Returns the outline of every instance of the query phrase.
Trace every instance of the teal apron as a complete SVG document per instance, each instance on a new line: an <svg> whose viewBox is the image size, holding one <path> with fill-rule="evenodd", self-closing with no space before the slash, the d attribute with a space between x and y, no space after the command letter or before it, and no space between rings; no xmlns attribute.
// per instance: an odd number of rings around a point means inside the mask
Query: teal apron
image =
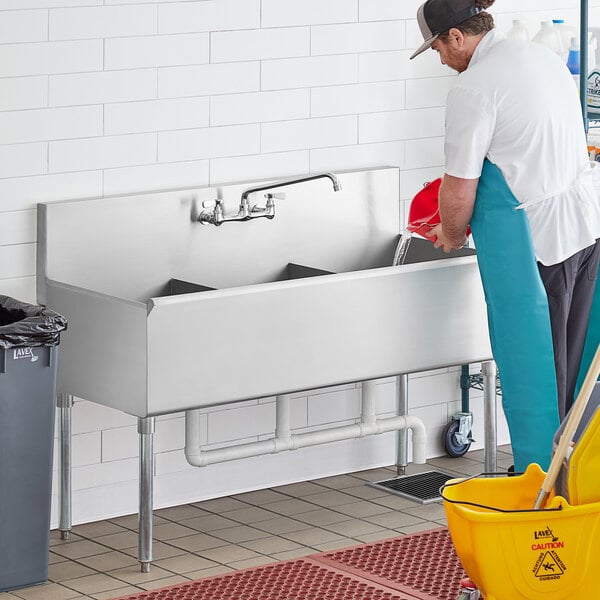
<svg viewBox="0 0 600 600"><path fill-rule="evenodd" d="M551 329L546 293L538 270L527 218L524 210L517 210L519 203L510 190L500 170L486 159L478 186L471 226L487 305L490 339L494 358L498 367L502 389L502 402L509 429L516 471L524 471L528 464L536 463L547 471L551 458L553 438L559 424L556 380Z"/></svg>

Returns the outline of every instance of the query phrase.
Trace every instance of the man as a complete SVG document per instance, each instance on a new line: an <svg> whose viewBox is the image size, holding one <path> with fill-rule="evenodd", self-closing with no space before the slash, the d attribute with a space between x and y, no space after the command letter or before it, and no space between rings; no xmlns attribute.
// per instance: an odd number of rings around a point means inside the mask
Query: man
<svg viewBox="0 0 600 600"><path fill-rule="evenodd" d="M465 244L467 224L472 226L487 303L492 347L501 376L504 410L508 421L517 470L523 470L530 461L549 467L553 432L573 401L586 335L600 337L600 332L588 332L588 320L594 294L600 256L600 205L594 186L576 88L566 67L558 56L539 44L508 40L494 28L494 21L485 10L495 0L427 0L419 9L416 17L425 41L410 59L431 47L444 63L460 74L448 95L446 109L445 172L439 196L441 223L430 234L446 252Z"/></svg>

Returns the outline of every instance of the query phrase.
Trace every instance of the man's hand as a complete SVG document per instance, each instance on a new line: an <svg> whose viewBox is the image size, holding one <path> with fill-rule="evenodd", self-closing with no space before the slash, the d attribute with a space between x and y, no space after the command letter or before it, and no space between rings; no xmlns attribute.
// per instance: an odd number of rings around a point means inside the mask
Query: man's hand
<svg viewBox="0 0 600 600"><path fill-rule="evenodd" d="M454 249L459 249L465 246L467 242L467 238L464 234L461 239L453 238L446 235L441 224L438 224L431 229L425 236L434 243L434 248L443 248L444 252L447 253Z"/></svg>

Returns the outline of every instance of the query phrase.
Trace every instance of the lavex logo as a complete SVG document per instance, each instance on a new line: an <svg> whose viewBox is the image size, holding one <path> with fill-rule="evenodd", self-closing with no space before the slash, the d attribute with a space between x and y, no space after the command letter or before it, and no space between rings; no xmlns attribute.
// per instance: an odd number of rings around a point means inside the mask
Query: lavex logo
<svg viewBox="0 0 600 600"><path fill-rule="evenodd" d="M551 529L548 526L545 530L541 530L537 531L534 532L534 537L536 540L541 539L550 539L555 542L558 541L559 538L555 536Z"/></svg>
<svg viewBox="0 0 600 600"><path fill-rule="evenodd" d="M36 362L39 357L34 354L32 348L16 348L13 352L13 358L16 360L25 358L29 358L31 362Z"/></svg>

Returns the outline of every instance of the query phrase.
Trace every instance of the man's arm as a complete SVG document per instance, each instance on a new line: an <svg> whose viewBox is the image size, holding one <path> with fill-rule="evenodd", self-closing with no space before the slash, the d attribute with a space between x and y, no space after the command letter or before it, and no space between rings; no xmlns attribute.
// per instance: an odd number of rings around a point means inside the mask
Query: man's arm
<svg viewBox="0 0 600 600"><path fill-rule="evenodd" d="M437 238L434 243L436 248L442 247L445 252L463 247L467 242L466 231L472 215L476 194L479 179L463 179L445 174L439 192L439 205L441 224L433 228L428 237Z"/></svg>

